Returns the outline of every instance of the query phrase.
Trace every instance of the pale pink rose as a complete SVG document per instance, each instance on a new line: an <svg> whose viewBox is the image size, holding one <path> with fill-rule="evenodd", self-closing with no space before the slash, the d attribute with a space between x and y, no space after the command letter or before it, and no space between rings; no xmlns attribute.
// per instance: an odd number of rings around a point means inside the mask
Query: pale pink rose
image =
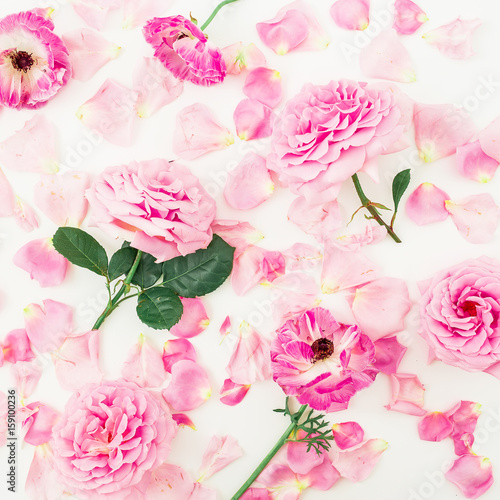
<svg viewBox="0 0 500 500"><path fill-rule="evenodd" d="M420 305L421 328L419 332L428 343L432 359L438 358L446 363L470 371L485 371L500 378L500 261L485 257L471 259L438 273L430 280L420 285L422 294Z"/></svg>
<svg viewBox="0 0 500 500"><path fill-rule="evenodd" d="M27 107L36 108L44 104L56 94L68 81L71 75L71 69L67 48L59 37L53 33L54 26L52 22L32 11L27 11L16 14L12 14L0 20L0 103L5 106L13 108L20 108Z"/></svg>
<svg viewBox="0 0 500 500"><path fill-rule="evenodd" d="M389 90L375 90L365 83L343 80L339 82L333 81L324 86L305 85L300 93L293 98L286 104L280 117L273 123L272 152L268 159L269 167L278 172L281 181L297 194L302 194L314 204L329 201L338 194L339 184L361 170L366 162L387 151L400 137L404 128L400 123L401 111L395 103L394 94ZM345 112L353 107L359 109L357 113Z"/></svg>
<svg viewBox="0 0 500 500"><path fill-rule="evenodd" d="M165 461L170 451L170 443L176 433L176 426L168 410L159 397L132 383L119 380L105 382L99 385L88 385L70 399L60 420L54 427L52 443L55 463L62 481L81 498L97 500L102 499L120 500L124 498L158 466Z"/></svg>
<svg viewBox="0 0 500 500"><path fill-rule="evenodd" d="M206 248L212 239L211 224L215 215L215 202L200 184L198 179L185 167L174 162L159 159L151 161L138 162L106 169L95 181L86 194L94 213L94 223L114 236L123 238L131 242L131 246L154 255L159 263L177 256L191 253L201 248Z"/></svg>
<svg viewBox="0 0 500 500"><path fill-rule="evenodd" d="M143 28L143 33L146 40L155 50L155 55L179 80L188 80L198 85L209 86L222 82L226 74L226 66L221 51L209 41L197 25L182 16L176 16L150 19Z"/></svg>

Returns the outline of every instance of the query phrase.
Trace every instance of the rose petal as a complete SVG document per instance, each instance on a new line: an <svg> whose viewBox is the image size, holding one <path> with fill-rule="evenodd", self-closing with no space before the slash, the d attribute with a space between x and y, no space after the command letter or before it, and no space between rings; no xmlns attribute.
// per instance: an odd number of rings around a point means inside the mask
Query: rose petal
<svg viewBox="0 0 500 500"><path fill-rule="evenodd" d="M336 24L341 28L348 30L365 30L369 24L369 16L370 4L369 0L336 0L330 9L330 14Z"/></svg>
<svg viewBox="0 0 500 500"><path fill-rule="evenodd" d="M193 488L193 481L183 469L173 464L163 464L152 471L151 479L148 483L146 492L144 498L151 500L164 500L166 492L173 498L185 499L189 499Z"/></svg>
<svg viewBox="0 0 500 500"><path fill-rule="evenodd" d="M100 30L104 27L107 18L110 11L114 10L120 6L120 0L76 0L72 2L73 8L77 15L81 17L86 24L95 29Z"/></svg>
<svg viewBox="0 0 500 500"><path fill-rule="evenodd" d="M220 391L220 401L224 404L230 406L234 406L238 404L243 400L251 386L251 385L238 384L234 383L231 379L226 379Z"/></svg>
<svg viewBox="0 0 500 500"><path fill-rule="evenodd" d="M396 336L392 337L382 338L374 342L375 350L375 361L372 363L373 367L381 372L389 375L397 372L399 365L407 350L407 348L399 343Z"/></svg>
<svg viewBox="0 0 500 500"><path fill-rule="evenodd" d="M260 67L266 67L267 65L266 59L263 53L259 50L255 44L243 45L243 42L238 42L222 49L222 53L226 66L228 74L238 75L245 69L251 70Z"/></svg>
<svg viewBox="0 0 500 500"><path fill-rule="evenodd" d="M18 410L18 417L21 417L24 436L24 441L29 444L36 446L42 445L48 442L52 437L52 429L59 417L59 413L50 407L38 402L32 403Z"/></svg>
<svg viewBox="0 0 500 500"><path fill-rule="evenodd" d="M31 345L25 329L15 329L8 333L3 342L3 346L2 350L5 361L12 363L15 363L19 361L32 361L35 357L35 355L31 349Z"/></svg>
<svg viewBox="0 0 500 500"><path fill-rule="evenodd" d="M455 460L451 468L445 473L445 477L459 488L467 499L475 499L484 494L493 484L493 479L492 466L490 460L484 457L473 455L464 455Z"/></svg>
<svg viewBox="0 0 500 500"><path fill-rule="evenodd" d="M249 141L249 140L260 139L268 137L272 134L272 124L274 120L274 115L271 109L255 99L245 99L238 104L233 115L234 120L238 137L242 140Z"/></svg>
<svg viewBox="0 0 500 500"><path fill-rule="evenodd" d="M410 219L420 226L445 220L449 214L445 204L446 200L449 200L449 195L433 184L427 182L419 185L410 195L406 203L406 213Z"/></svg>
<svg viewBox="0 0 500 500"><path fill-rule="evenodd" d="M426 414L426 411L422 408L424 404L424 388L416 375L401 373L394 373L390 375L392 391L392 395L391 402L385 407L389 410L396 411L412 415L421 416Z"/></svg>
<svg viewBox="0 0 500 500"><path fill-rule="evenodd" d="M296 243L282 253L285 258L287 269L291 271L310 269L314 268L322 262L323 255L319 249L312 245L301 243Z"/></svg>
<svg viewBox="0 0 500 500"><path fill-rule="evenodd" d="M36 359L32 361L18 361L10 367L13 378L19 394L18 395L21 401L30 397L35 390L42 375L42 368Z"/></svg>
<svg viewBox="0 0 500 500"><path fill-rule="evenodd" d="M168 340L164 345L162 358L165 370L169 373L171 373L172 367L175 363L181 360L186 360L196 361L197 356L194 347L189 340L182 338L177 339Z"/></svg>
<svg viewBox="0 0 500 500"><path fill-rule="evenodd" d="M180 297L184 308L182 316L179 322L170 329L170 333L176 337L189 338L196 336L203 332L206 329L210 322L205 308L201 298L188 298Z"/></svg>
<svg viewBox="0 0 500 500"><path fill-rule="evenodd" d="M243 93L250 98L258 101L270 108L275 108L281 100L282 96L282 91L281 76L279 72L266 67L260 67L251 71L247 76L243 89Z"/></svg>
<svg viewBox="0 0 500 500"><path fill-rule="evenodd" d="M46 444L41 446L37 446L34 452L34 456L29 469L25 485L25 492L31 498L35 498L38 500L51 500L55 498L59 498L63 496L66 488L64 484L60 479L60 474L54 460L52 451L49 445Z"/></svg>
<svg viewBox="0 0 500 500"><path fill-rule="evenodd" d="M198 482L202 482L221 470L243 455L241 448L235 438L231 436L223 436L219 437L214 435L210 440L208 446L203 455L202 462L198 472L199 477Z"/></svg>
<svg viewBox="0 0 500 500"><path fill-rule="evenodd" d="M333 424L332 428L335 444L340 450L345 450L353 447L358 445L363 442L364 436L364 432L360 425L356 422L343 422L345 423Z"/></svg>
<svg viewBox="0 0 500 500"><path fill-rule="evenodd" d="M23 231L30 232L39 227L38 219L36 214L31 206L16 196L16 204L14 213L16 221Z"/></svg>
<svg viewBox="0 0 500 500"><path fill-rule="evenodd" d="M480 146L483 152L488 156L492 158L498 162L500 162L500 141L498 141L498 137L500 133L500 116L494 120L484 129L479 133L478 138Z"/></svg>
<svg viewBox="0 0 500 500"><path fill-rule="evenodd" d="M453 425L453 430L452 437L458 438L466 434L473 434L476 428L478 419L481 414L481 405L471 401L460 401L457 405L445 414Z"/></svg>
<svg viewBox="0 0 500 500"><path fill-rule="evenodd" d="M249 246L254 245L264 238L261 232L256 229L247 222L242 222L226 220L216 220L212 225L213 232L221 237L229 244L235 248L235 258L242 254Z"/></svg>
<svg viewBox="0 0 500 500"><path fill-rule="evenodd" d="M434 442L441 441L452 434L453 425L449 418L444 414L440 412L433 412L428 414L418 423L418 431L421 440L432 441Z"/></svg>
<svg viewBox="0 0 500 500"><path fill-rule="evenodd" d="M12 188L7 178L2 170L0 168L0 217L4 217L14 215L16 210L16 197Z"/></svg>
<svg viewBox="0 0 500 500"><path fill-rule="evenodd" d="M479 141L475 141L458 147L456 151L456 160L458 168L461 174L470 179L482 183L487 183L492 179L498 167L499 163L495 160L485 154L481 148Z"/></svg>
<svg viewBox="0 0 500 500"><path fill-rule="evenodd" d="M410 0L396 0L394 5L395 11L394 23L393 26L399 34L411 34L420 28L421 25L428 21L428 18L424 11L416 4Z"/></svg>

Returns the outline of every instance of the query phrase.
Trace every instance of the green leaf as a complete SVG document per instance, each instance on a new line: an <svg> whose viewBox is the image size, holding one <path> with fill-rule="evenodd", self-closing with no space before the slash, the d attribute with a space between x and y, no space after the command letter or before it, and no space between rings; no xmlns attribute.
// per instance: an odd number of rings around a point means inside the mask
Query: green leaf
<svg viewBox="0 0 500 500"><path fill-rule="evenodd" d="M370 202L370 206L373 206L377 208L390 211L391 209L387 207L380 203Z"/></svg>
<svg viewBox="0 0 500 500"><path fill-rule="evenodd" d="M223 284L232 271L234 250L236 250L215 234L209 246L205 249L201 249L192 254L174 258L163 263L163 268L164 280L163 285L173 290L180 295L184 297L196 297L205 295L213 291Z"/></svg>
<svg viewBox="0 0 500 500"><path fill-rule="evenodd" d="M144 289L144 288L148 288L154 285L162 275L162 264L156 264L156 258L151 255L147 253L143 253L137 269L131 282L131 283L139 286Z"/></svg>
<svg viewBox="0 0 500 500"><path fill-rule="evenodd" d="M73 264L87 269L99 275L107 276L108 264L108 260L105 249L90 235L84 231L78 228L68 227L60 227L56 232L53 238L53 245L56 250Z"/></svg>
<svg viewBox="0 0 500 500"><path fill-rule="evenodd" d="M124 247L119 250L112 255L109 265L109 269L108 272L110 281L113 281L119 277L127 274L130 270L134 262L135 258L137 254L137 250L133 248L129 247Z"/></svg>
<svg viewBox="0 0 500 500"><path fill-rule="evenodd" d="M397 212L401 198L408 187L411 179L410 169L406 169L398 173L394 178L392 186L392 190L394 203L394 211Z"/></svg>
<svg viewBox="0 0 500 500"><path fill-rule="evenodd" d="M183 312L183 306L181 300L172 290L162 287L154 287L141 293L138 298L137 313L142 322L148 326L155 329L171 329L180 319Z"/></svg>

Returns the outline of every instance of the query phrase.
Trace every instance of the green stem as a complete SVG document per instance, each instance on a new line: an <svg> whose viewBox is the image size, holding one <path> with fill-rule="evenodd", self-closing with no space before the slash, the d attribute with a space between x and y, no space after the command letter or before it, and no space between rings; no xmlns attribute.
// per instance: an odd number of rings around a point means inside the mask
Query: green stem
<svg viewBox="0 0 500 500"><path fill-rule="evenodd" d="M295 418L278 440L270 451L242 486L231 498L231 500L238 500L253 483L276 454L286 442L292 433L297 429L299 421L307 407L307 405L302 405L294 416Z"/></svg>
<svg viewBox="0 0 500 500"><path fill-rule="evenodd" d="M119 304L120 300L119 300L128 288L136 272L140 262L143 252L139 250L137 254L131 269L130 270L120 289L114 297L108 301L108 303L105 309L99 317L95 323L92 329L97 330L102 325L105 320L113 311Z"/></svg>
<svg viewBox="0 0 500 500"><path fill-rule="evenodd" d="M213 20L221 9L226 5L237 1L239 0L224 0L218 5L207 20L201 27L201 31L204 31L209 25Z"/></svg>
<svg viewBox="0 0 500 500"><path fill-rule="evenodd" d="M355 188L363 207L365 207L376 221L385 228L387 232L396 243L401 243L401 240L396 234L391 227L384 222L377 210L371 203L371 202L366 196L362 188L357 174L354 174L352 177Z"/></svg>

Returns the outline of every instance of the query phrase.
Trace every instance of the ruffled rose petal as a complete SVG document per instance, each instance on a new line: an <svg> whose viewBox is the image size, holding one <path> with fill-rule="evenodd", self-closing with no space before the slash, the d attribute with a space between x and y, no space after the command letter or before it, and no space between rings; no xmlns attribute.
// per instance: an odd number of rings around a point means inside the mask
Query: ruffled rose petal
<svg viewBox="0 0 500 500"><path fill-rule="evenodd" d="M238 404L243 400L251 386L250 384L239 384L235 383L230 379L225 379L220 392L220 401L224 404L230 406L234 406Z"/></svg>
<svg viewBox="0 0 500 500"><path fill-rule="evenodd" d="M162 354L149 342L145 336L141 334L138 341L129 352L128 356L122 368L121 374L127 380L135 383L141 387L146 387L157 388L162 385L166 378L167 373L165 369Z"/></svg>
<svg viewBox="0 0 500 500"><path fill-rule="evenodd" d="M265 67L260 67L251 71L247 76L243 89L243 93L250 98L258 101L270 108L275 108L281 100L282 96L282 89L281 76L279 72Z"/></svg>
<svg viewBox="0 0 500 500"><path fill-rule="evenodd" d="M421 25L428 21L428 18L425 12L416 4L410 0L396 0L394 6L395 10L395 14L393 28L400 34L411 34L420 28Z"/></svg>
<svg viewBox="0 0 500 500"><path fill-rule="evenodd" d="M172 378L167 388L162 391L163 398L177 411L189 411L198 407L206 401L211 395L211 387L205 370L195 362L190 360L181 360L174 364L171 370Z"/></svg>
<svg viewBox="0 0 500 500"><path fill-rule="evenodd" d="M173 147L174 152L184 159L191 160L199 157L209 152L224 149L234 143L234 138L229 130L217 122L211 110L205 104L197 103L182 109L178 114L177 119L176 128L174 132Z"/></svg>
<svg viewBox="0 0 500 500"><path fill-rule="evenodd" d="M474 125L470 117L465 111L450 104L438 104L432 105L415 103L414 114L415 136L415 141L421 158L426 162L430 162L454 154L458 147L468 142L475 132Z"/></svg>
<svg viewBox="0 0 500 500"><path fill-rule="evenodd" d="M267 65L266 59L264 55L255 44L243 45L243 42L238 42L222 49L221 49L228 74L238 75L245 69L250 70L261 67L266 67Z"/></svg>
<svg viewBox="0 0 500 500"><path fill-rule="evenodd" d="M42 375L42 368L36 360L31 361L18 361L10 367L13 378L18 391L18 395L21 400L29 398L33 393L37 387Z"/></svg>
<svg viewBox="0 0 500 500"><path fill-rule="evenodd" d="M368 45L361 50L359 58L361 70L366 77L385 79L406 83L416 81L416 75L410 55L394 30L389 29L384 31L373 39Z"/></svg>
<svg viewBox="0 0 500 500"><path fill-rule="evenodd" d="M396 411L410 415L423 416L427 412L423 409L424 401L424 395L425 389L416 375L401 373L395 373L390 375L391 380L392 396L390 404L385 407L389 410Z"/></svg>
<svg viewBox="0 0 500 500"><path fill-rule="evenodd" d="M486 492L494 483L491 461L487 458L475 455L464 455L455 460L451 468L445 473L445 477L459 488L467 499L474 499L478 498Z"/></svg>
<svg viewBox="0 0 500 500"><path fill-rule="evenodd" d="M459 18L448 24L435 29L422 36L430 44L435 46L445 55L454 59L463 59L470 58L474 53L472 49L472 37L473 33L482 23L479 19L467 20L465 21Z"/></svg>
<svg viewBox="0 0 500 500"><path fill-rule="evenodd" d="M481 405L471 401L460 401L457 405L445 414L449 419L453 426L453 430L452 437L457 438L467 434L473 434L476 428L478 419L481 414Z"/></svg>
<svg viewBox="0 0 500 500"><path fill-rule="evenodd" d="M15 329L8 333L3 342L2 350L3 354L3 358L6 362L15 363L19 361L32 361L35 357L35 355L31 349L31 345L25 329Z"/></svg>
<svg viewBox="0 0 500 500"><path fill-rule="evenodd" d="M358 445L363 442L364 436L364 432L360 425L356 422L351 421L332 425L332 430L336 446L341 450L345 450L353 447Z"/></svg>
<svg viewBox="0 0 500 500"><path fill-rule="evenodd" d="M500 134L500 117L495 118L488 126L479 133L478 138L480 146L483 152L487 155L495 160L500 163L500 141L498 141L498 137Z"/></svg>
<svg viewBox="0 0 500 500"><path fill-rule="evenodd" d="M245 99L238 104L233 115L234 120L238 137L242 140L247 141L269 137L272 133L272 124L274 120L274 115L271 109L255 99Z"/></svg>
<svg viewBox="0 0 500 500"><path fill-rule="evenodd" d="M202 462L198 473L199 477L198 482L204 481L226 467L238 458L242 456L243 454L242 450L237 441L233 436L220 436L213 435L203 455Z"/></svg>
<svg viewBox="0 0 500 500"><path fill-rule="evenodd" d="M92 98L85 102L78 110L76 114L78 119L88 128L114 145L126 147L133 143L134 135L134 127L137 116L135 109L135 104L138 98L138 93L130 89L111 79L107 79Z"/></svg>
<svg viewBox="0 0 500 500"><path fill-rule="evenodd" d="M16 132L0 144L0 163L11 170L40 173L54 173L59 170L57 158L55 139L55 130L53 124L42 115L38 114L25 123L24 127Z"/></svg>
<svg viewBox="0 0 500 500"><path fill-rule="evenodd" d="M52 451L49 445L46 444L41 446L37 446L34 452L34 456L29 469L24 489L27 495L31 498L35 498L38 500L51 500L55 498L60 498L64 496L65 489L65 485L60 479L60 474L54 460Z"/></svg>
<svg viewBox="0 0 500 500"><path fill-rule="evenodd" d="M491 195L487 193L482 194L474 195L455 203L448 199L445 204L446 209L450 214L453 221L462 236L471 243L477 244L486 243L492 241L499 222L500 213L499 209Z"/></svg>
<svg viewBox="0 0 500 500"><path fill-rule="evenodd" d="M19 249L14 256L13 260L14 264L30 274L30 278L38 281L41 287L57 286L63 282L68 268L68 261L58 252L54 249L51 238L45 238L31 241Z"/></svg>
<svg viewBox="0 0 500 500"><path fill-rule="evenodd" d="M133 29L143 25L151 18L159 15L163 13L169 5L170 2L166 2L165 0L142 0L138 2L137 0L123 0L123 8L122 29Z"/></svg>
<svg viewBox="0 0 500 500"><path fill-rule="evenodd" d="M171 373L172 367L175 363L181 360L186 360L196 361L197 356L194 347L189 340L182 338L177 339L168 340L164 345L162 358L165 370L169 373Z"/></svg>
<svg viewBox="0 0 500 500"><path fill-rule="evenodd" d="M216 220L212 225L213 232L218 235L235 248L235 258L242 254L249 246L254 245L264 238L261 232L256 229L247 222L243 222L226 220Z"/></svg>
<svg viewBox="0 0 500 500"><path fill-rule="evenodd" d="M180 297L184 308L182 316L179 322L170 329L171 334L177 337L190 338L200 334L206 329L210 322L205 307L201 298L188 298Z"/></svg>
<svg viewBox="0 0 500 500"><path fill-rule="evenodd" d="M445 203L449 198L448 194L433 184L426 182L417 187L408 198L405 206L408 217L418 225L424 225L445 220L449 215Z"/></svg>
<svg viewBox="0 0 500 500"><path fill-rule="evenodd" d="M62 34L62 39L68 49L73 72L72 76L77 80L84 81L88 81L105 65L110 61L117 58L120 52L121 47L114 43L109 41L97 32L86 28L82 28Z"/></svg>
<svg viewBox="0 0 500 500"><path fill-rule="evenodd" d="M418 427L419 436L421 440L431 441L436 442L444 439L452 434L453 425L449 418L443 412L433 412L428 414L419 422Z"/></svg>
<svg viewBox="0 0 500 500"><path fill-rule="evenodd" d="M330 9L330 14L336 24L341 28L348 30L365 30L369 24L369 20L370 0L336 0Z"/></svg>
<svg viewBox="0 0 500 500"><path fill-rule="evenodd" d="M319 249L312 245L301 243L295 243L294 245L282 253L285 259L287 269L291 271L310 269L314 268L320 264L323 258L323 254Z"/></svg>
<svg viewBox="0 0 500 500"><path fill-rule="evenodd" d="M73 8L77 15L81 17L84 22L91 27L97 30L101 30L105 25L109 12L120 7L120 0L76 0L72 2Z"/></svg>
<svg viewBox="0 0 500 500"><path fill-rule="evenodd" d="M18 417L22 420L22 424L25 442L34 446L42 445L48 442L52 436L52 428L59 417L59 413L50 407L39 402L35 402L23 407L18 410Z"/></svg>
<svg viewBox="0 0 500 500"><path fill-rule="evenodd" d="M492 179L499 165L497 161L484 153L478 140L458 147L456 151L456 160L458 168L461 174L470 179L482 183L487 183Z"/></svg>
<svg viewBox="0 0 500 500"><path fill-rule="evenodd" d="M375 350L375 359L372 366L381 372L389 375L397 372L399 365L407 350L407 348L399 343L396 336L392 337L382 338L374 342Z"/></svg>
<svg viewBox="0 0 500 500"><path fill-rule="evenodd" d="M274 190L274 185L269 171L266 166L266 159L252 152L248 152L243 158L236 168L228 173L227 181L224 190L224 197L226 201L231 207L241 210L248 210L258 206L268 199L272 194Z"/></svg>

